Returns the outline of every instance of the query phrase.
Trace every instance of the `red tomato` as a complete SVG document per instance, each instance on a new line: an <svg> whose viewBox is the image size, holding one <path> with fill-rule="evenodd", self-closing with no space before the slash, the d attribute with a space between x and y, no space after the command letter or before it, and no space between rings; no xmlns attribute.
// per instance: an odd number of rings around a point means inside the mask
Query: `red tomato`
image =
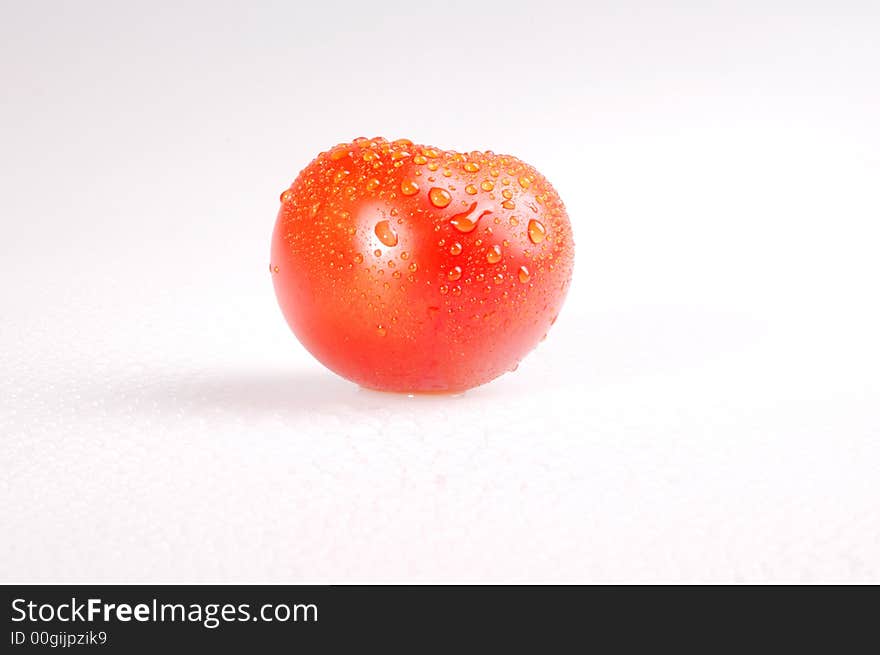
<svg viewBox="0 0 880 655"><path fill-rule="evenodd" d="M272 241L271 270L277 296L286 320L303 345L329 369L367 388L404 392L455 392L483 384L516 367L519 361L543 338L559 312L571 278L574 250L570 223L560 198L542 174L514 157L486 152L459 153L414 144L410 141L359 138L319 154L283 194Z"/></svg>

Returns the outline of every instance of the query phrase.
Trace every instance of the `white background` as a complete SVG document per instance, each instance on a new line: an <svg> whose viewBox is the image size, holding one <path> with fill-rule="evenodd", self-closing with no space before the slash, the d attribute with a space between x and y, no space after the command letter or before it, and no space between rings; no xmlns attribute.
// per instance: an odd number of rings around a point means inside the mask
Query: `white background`
<svg viewBox="0 0 880 655"><path fill-rule="evenodd" d="M875 3L692 2L661 10L652 2L553 2L211 3L1 2L0 33L0 582L880 581L880 293L880 7ZM400 137L457 150L487 149L519 155L547 175L568 205L577 244L575 279L566 305L549 338L511 375L459 397L406 397L364 391L326 371L297 344L277 308L266 264L279 194L318 151L358 135Z"/></svg>

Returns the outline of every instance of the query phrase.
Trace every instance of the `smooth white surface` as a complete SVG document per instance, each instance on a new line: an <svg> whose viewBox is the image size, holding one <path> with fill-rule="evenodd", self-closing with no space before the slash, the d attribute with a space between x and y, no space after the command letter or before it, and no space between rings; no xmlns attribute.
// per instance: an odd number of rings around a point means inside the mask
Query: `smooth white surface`
<svg viewBox="0 0 880 655"><path fill-rule="evenodd" d="M707 581L880 581L880 311L878 305L880 209L880 24L876 4L726 3L669 11L645 3L387 3L360 7L323 1L318 8L186 3L180 8L108 3L3 3L0 24L0 521L0 582ZM313 362L289 333L275 302L266 266L278 195L315 153L341 140L378 134L463 150L486 148L518 155L548 175L569 207L577 244L576 273L569 300L550 336L513 374L459 397L408 398L359 390Z"/></svg>

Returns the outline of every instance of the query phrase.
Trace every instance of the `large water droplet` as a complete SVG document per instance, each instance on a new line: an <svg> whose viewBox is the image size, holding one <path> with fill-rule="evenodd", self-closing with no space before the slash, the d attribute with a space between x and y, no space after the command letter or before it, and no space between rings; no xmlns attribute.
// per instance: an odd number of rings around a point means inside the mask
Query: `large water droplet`
<svg viewBox="0 0 880 655"><path fill-rule="evenodd" d="M539 244L546 238L546 230L543 224L536 220L533 219L529 221L527 230L529 238L534 244Z"/></svg>
<svg viewBox="0 0 880 655"><path fill-rule="evenodd" d="M460 266L456 266L449 270L447 277L451 281L455 281L461 278L462 274L462 270Z"/></svg>
<svg viewBox="0 0 880 655"><path fill-rule="evenodd" d="M388 247L393 247L397 245L398 241L398 235L391 225L388 220L382 220L377 223L374 230L376 235L383 244Z"/></svg>
<svg viewBox="0 0 880 655"><path fill-rule="evenodd" d="M449 205L452 199L451 195L445 190L438 187L432 187L429 192L429 198L434 207L443 208Z"/></svg>
<svg viewBox="0 0 880 655"><path fill-rule="evenodd" d="M520 282L524 283L528 283L530 279L530 273L527 267L523 265L519 267L518 275Z"/></svg>
<svg viewBox="0 0 880 655"><path fill-rule="evenodd" d="M330 151L329 156L331 160L336 161L345 157L349 155L349 149L348 145L342 145L334 148Z"/></svg>
<svg viewBox="0 0 880 655"><path fill-rule="evenodd" d="M409 196L416 194L419 190L419 187L417 183L411 180L404 180L401 184L401 191L404 195Z"/></svg>
<svg viewBox="0 0 880 655"><path fill-rule="evenodd" d="M488 212L484 212L474 219L470 218L477 206L477 202L473 202L466 211L462 212L451 217L450 222L455 228L464 233L468 233L474 230L479 219Z"/></svg>
<svg viewBox="0 0 880 655"><path fill-rule="evenodd" d="M469 161L463 165L464 169L469 172L476 172L480 170L479 164L475 162Z"/></svg>
<svg viewBox="0 0 880 655"><path fill-rule="evenodd" d="M449 251L451 255L459 255L462 251L462 246L459 242L455 242L450 246Z"/></svg>
<svg viewBox="0 0 880 655"><path fill-rule="evenodd" d="M502 249L497 245L493 245L487 253L486 258L489 263L492 264L498 263L502 257Z"/></svg>

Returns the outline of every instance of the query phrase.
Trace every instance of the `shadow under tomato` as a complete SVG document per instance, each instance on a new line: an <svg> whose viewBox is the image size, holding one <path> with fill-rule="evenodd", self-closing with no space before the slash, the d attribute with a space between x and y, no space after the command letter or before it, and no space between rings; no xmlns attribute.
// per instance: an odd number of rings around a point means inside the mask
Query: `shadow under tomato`
<svg viewBox="0 0 880 655"><path fill-rule="evenodd" d="M551 340L527 358L517 373L504 375L496 381L459 394L409 394L368 390L317 366L292 371L230 368L184 370L177 373L157 371L122 372L113 382L94 390L92 400L104 407L111 403L120 412L198 418L224 413L236 420L292 419L320 413L343 415L356 420L384 413L401 416L528 399L538 392L551 393L560 386L580 388L584 393L629 379L678 373L721 356L738 351L759 339L764 331L759 320L676 307L652 307L621 313L573 316L551 334Z"/></svg>
<svg viewBox="0 0 880 655"><path fill-rule="evenodd" d="M154 389L151 396L160 405L164 405L166 409L194 409L199 411L214 410L236 413L307 413L327 405L344 402L356 396L358 388L354 385L321 371L265 372L246 372L232 370L214 372L177 380L167 380L161 389Z"/></svg>
<svg viewBox="0 0 880 655"><path fill-rule="evenodd" d="M238 417L264 418L274 416L285 418L339 410L369 411L396 408L411 410L444 403L461 398L463 394L407 394L369 390L347 381L326 370L317 368L307 371L243 371L234 369L182 374L177 378L164 374L153 378L129 380L117 386L113 394L119 407L166 415L205 416L215 412L229 413Z"/></svg>

